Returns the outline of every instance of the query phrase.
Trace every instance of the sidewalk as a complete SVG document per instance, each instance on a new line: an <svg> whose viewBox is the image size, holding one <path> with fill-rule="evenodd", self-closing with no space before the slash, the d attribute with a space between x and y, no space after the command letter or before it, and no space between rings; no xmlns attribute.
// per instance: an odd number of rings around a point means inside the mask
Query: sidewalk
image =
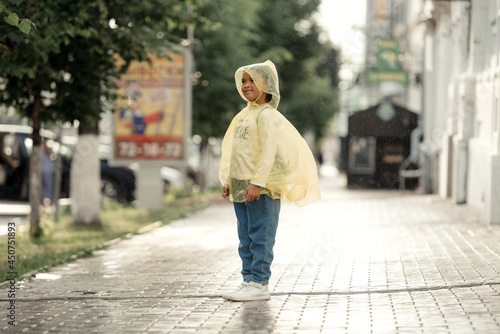
<svg viewBox="0 0 500 334"><path fill-rule="evenodd" d="M14 327L7 325L9 301L6 290L1 290L0 306L4 313L0 332L58 333L364 333L500 333L500 226L488 226L478 222L478 215L469 207L455 205L434 195L418 195L411 192L373 190L346 190L342 176L322 176L322 201L302 209L283 204L270 285L271 301L242 303L226 301L221 298L222 292L233 289L241 281L234 213L231 204L215 205L190 217L114 245L105 250L95 252L94 256L54 268L47 274L20 283L16 292L15 317L18 325Z"/></svg>

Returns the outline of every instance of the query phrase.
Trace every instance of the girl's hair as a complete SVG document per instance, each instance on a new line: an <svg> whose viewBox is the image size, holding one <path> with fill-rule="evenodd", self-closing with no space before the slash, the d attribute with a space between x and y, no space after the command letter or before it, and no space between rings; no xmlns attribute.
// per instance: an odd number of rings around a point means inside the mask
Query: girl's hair
<svg viewBox="0 0 500 334"><path fill-rule="evenodd" d="M268 93L266 93L266 102L269 103L272 99L272 95Z"/></svg>

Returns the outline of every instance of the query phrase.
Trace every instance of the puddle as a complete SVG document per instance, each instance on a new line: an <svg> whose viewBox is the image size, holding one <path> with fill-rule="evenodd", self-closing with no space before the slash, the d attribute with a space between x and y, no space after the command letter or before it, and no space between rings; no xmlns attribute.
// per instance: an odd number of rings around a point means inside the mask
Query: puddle
<svg viewBox="0 0 500 334"><path fill-rule="evenodd" d="M56 280L62 278L60 277L62 276L58 275L43 273L38 273L40 274L36 274L35 278L37 279L48 280Z"/></svg>

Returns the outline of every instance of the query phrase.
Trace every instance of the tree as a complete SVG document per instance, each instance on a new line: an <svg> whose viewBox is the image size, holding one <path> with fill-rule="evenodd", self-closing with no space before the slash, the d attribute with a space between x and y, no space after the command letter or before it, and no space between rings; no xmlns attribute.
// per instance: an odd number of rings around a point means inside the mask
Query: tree
<svg viewBox="0 0 500 334"><path fill-rule="evenodd" d="M256 23L256 12L260 7L260 3L256 1L234 0L225 0L208 2L199 8L200 15L208 18L215 23L209 27L196 29L195 34L196 41L193 47L196 71L193 86L193 133L202 136L205 142L210 137L219 137L223 134L237 110L241 109L243 102L235 90L234 73L241 65L256 61L255 54L250 48L247 41L253 33L252 28Z"/></svg>
<svg viewBox="0 0 500 334"><path fill-rule="evenodd" d="M318 141L323 136L326 125L337 109L338 59L338 50L333 47L330 42L320 42L321 27L317 25L313 15L318 9L321 0L278 0L271 2L267 2L257 14L259 19L258 30L252 44L264 58L268 56L272 60L274 54L277 47L288 50L289 56L278 63L278 69L280 74L282 102L280 104L280 110L295 126L301 133L312 131Z"/></svg>
<svg viewBox="0 0 500 334"><path fill-rule="evenodd" d="M318 0L302 1L277 0L272 2L266 1L247 1L236 0L209 2L199 8L201 14L217 24L208 29L196 29L195 34L196 40L194 51L196 65L195 82L193 89L193 133L200 135L204 138L222 136L235 113L241 109L244 104L234 88L234 72L240 66L269 59L276 64L280 77L282 99L279 108L301 132L313 131L318 139L322 136L327 122L336 110L338 75L338 51L329 42L319 43L321 31L312 17L319 4Z"/></svg>
<svg viewBox="0 0 500 334"><path fill-rule="evenodd" d="M183 29L189 24L203 23L203 19L189 9L196 1L182 2L171 0L80 0L76 1L56 0L45 2L29 0L9 0L4 2L14 11L21 12L37 23L37 30L28 36L8 25L0 25L0 51L2 59L0 66L0 103L15 107L21 115L28 116L31 120L33 131L32 169L30 173L31 233L37 236L40 232L39 227L38 206L40 202L40 183L35 181L40 179L40 130L42 122L65 121L73 123L78 121L85 134L91 132L104 109L110 105L114 99L115 78L125 71L131 60L146 60L150 52L161 54L180 39L169 33L174 29ZM118 53L125 62L121 68L116 67L115 58ZM92 180L99 183L99 177L94 168Z"/></svg>

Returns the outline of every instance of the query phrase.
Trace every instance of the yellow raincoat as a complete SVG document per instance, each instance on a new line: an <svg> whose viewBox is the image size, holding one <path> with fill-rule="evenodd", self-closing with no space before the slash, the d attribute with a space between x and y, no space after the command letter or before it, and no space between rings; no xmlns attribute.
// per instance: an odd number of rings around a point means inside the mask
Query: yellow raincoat
<svg viewBox="0 0 500 334"><path fill-rule="evenodd" d="M292 124L276 109L280 101L278 74L273 63L269 60L265 62L241 67L235 72L235 80L237 89L242 98L248 102L246 107L234 117L223 139L221 163L219 173L219 180L223 186L229 187L230 193L229 199L234 202L245 202L244 195L249 185L253 183L261 186L261 194L266 194L275 199L282 199L297 206L302 206L315 202L321 198L318 182L316 163L308 145ZM272 96L271 102L261 105L247 100L242 91L242 79L244 70L250 75L261 93L266 92Z"/></svg>

